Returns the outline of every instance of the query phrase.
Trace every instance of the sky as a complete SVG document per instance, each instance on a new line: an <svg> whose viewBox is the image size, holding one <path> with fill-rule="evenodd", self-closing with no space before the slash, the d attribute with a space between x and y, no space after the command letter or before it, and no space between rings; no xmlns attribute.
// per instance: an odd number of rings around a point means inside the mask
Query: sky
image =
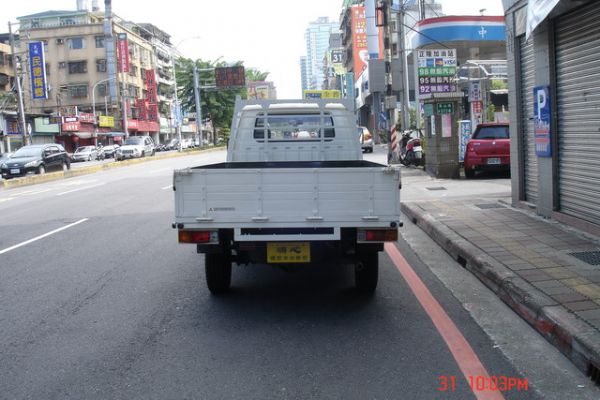
<svg viewBox="0 0 600 400"><path fill-rule="evenodd" d="M113 10L121 18L140 23L151 23L171 35L171 41L185 57L213 61L218 59L228 62L243 61L246 68L255 68L263 72L269 72L268 80L274 81L279 98L301 98L299 57L305 54L304 33L310 21L326 16L335 21L339 20L343 0L245 0L209 1L171 0L165 1L149 0L112 0ZM50 10L76 10L77 0L25 0L15 1L3 0L0 32L8 32L8 22L17 22L17 17ZM485 8L484 15L504 15L501 0L437 0L446 15L480 15L480 10ZM99 0L100 6L104 8L104 0Z"/></svg>

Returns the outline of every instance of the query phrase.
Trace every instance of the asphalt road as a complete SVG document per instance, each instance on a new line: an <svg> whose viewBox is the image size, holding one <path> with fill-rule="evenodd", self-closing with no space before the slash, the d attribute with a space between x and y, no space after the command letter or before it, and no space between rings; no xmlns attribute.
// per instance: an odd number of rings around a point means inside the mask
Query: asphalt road
<svg viewBox="0 0 600 400"><path fill-rule="evenodd" d="M552 398L558 385L569 393L575 383L571 369L559 363L560 372L549 376L540 365L526 366L497 345L494 334L503 329L473 315L460 293L473 291L468 285L456 290L415 255L403 239L396 246L460 333L450 340L443 315L427 313L429 302L420 303L390 252L380 254L380 284L374 297L359 296L353 289L352 269L332 264L282 270L262 265L233 267L233 293L220 297L211 296L205 286L202 258L192 245L179 245L170 226L173 212L172 169L224 160L224 151L138 164L77 178L0 191L0 399L464 399L477 398L462 372L478 362L489 375L504 379L528 379L528 387L502 392L505 399ZM452 263L416 232L405 236L425 246L431 263ZM553 351L538 340L534 343L537 351ZM466 342L476 356L476 361L464 347L452 347Z"/></svg>

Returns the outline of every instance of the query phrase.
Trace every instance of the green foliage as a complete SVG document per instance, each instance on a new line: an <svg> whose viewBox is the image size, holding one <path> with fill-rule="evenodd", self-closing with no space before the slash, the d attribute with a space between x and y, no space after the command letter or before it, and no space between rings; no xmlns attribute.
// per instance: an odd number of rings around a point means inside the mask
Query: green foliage
<svg viewBox="0 0 600 400"><path fill-rule="evenodd" d="M493 90L498 90L507 89L508 87L508 85L506 81L497 79L492 79L490 82L490 89Z"/></svg>
<svg viewBox="0 0 600 400"><path fill-rule="evenodd" d="M251 68L245 70L245 74L246 80L247 82L258 81L265 81L270 73L268 72L262 72L257 69L253 68Z"/></svg>
<svg viewBox="0 0 600 400"><path fill-rule="evenodd" d="M246 89L225 90L207 89L201 89L201 98L202 116L204 120L210 114L212 118L214 126L220 128L227 127L231 124L236 96L247 97ZM220 67L226 67L231 65L221 60L209 61L181 58L176 61L176 76L178 87L178 94L183 109L192 112L196 112L195 97L193 85L193 70L195 65L198 69L206 69ZM215 80L214 71L198 71L200 87L214 85ZM242 62L238 62L233 65L242 65Z"/></svg>

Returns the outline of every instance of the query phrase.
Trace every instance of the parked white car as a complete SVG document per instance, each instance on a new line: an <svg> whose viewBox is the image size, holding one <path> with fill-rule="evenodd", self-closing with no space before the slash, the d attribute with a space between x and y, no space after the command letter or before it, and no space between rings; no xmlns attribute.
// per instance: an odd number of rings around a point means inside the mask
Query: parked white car
<svg viewBox="0 0 600 400"><path fill-rule="evenodd" d="M138 158L148 156L154 156L155 152L155 148L153 140L150 136L131 136L125 140L122 146L117 149L115 153L115 160L119 161L124 159L133 158Z"/></svg>

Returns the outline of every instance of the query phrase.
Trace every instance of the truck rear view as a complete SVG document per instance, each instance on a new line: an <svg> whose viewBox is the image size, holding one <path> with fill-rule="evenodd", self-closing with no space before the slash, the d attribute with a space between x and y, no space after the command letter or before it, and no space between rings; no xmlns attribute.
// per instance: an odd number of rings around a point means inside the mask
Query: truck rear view
<svg viewBox="0 0 600 400"><path fill-rule="evenodd" d="M231 284L232 263L244 264L265 263L276 265L318 263L326 269L328 261L347 263L354 266L356 285L360 291L374 292L378 279L378 254L386 241L396 241L400 215L399 202L400 170L363 160L354 114L346 103L320 100L304 101L245 101L237 100L226 162L174 171L175 209L175 225L180 243L195 243L199 253L204 253L207 285L212 293L226 292Z"/></svg>

